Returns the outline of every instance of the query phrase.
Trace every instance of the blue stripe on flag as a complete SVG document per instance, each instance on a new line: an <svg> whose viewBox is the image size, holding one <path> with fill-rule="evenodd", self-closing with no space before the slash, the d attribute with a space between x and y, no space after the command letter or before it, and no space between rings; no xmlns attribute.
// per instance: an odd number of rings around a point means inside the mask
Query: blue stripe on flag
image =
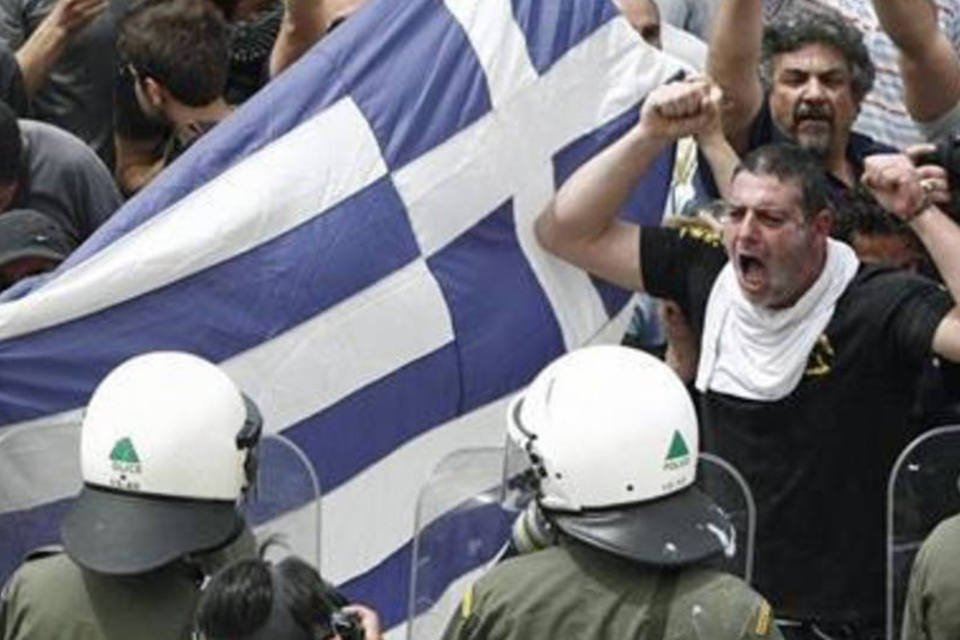
<svg viewBox="0 0 960 640"><path fill-rule="evenodd" d="M550 306L517 241L512 202L507 202L430 258L428 264L439 282L452 315L460 359L463 390L460 412L468 412L525 384L542 368L543 363L563 353L564 344L560 328Z"/></svg>
<svg viewBox="0 0 960 640"><path fill-rule="evenodd" d="M345 77L352 96L372 126L389 168L396 169L441 143L491 110L491 101L484 71L462 28L443 3L436 0L390 0L394 4L388 15L379 15L376 33L381 46L360 48L343 60ZM409 37L414 30L417 38Z"/></svg>
<svg viewBox="0 0 960 640"><path fill-rule="evenodd" d="M528 51L532 62L537 71L542 75L569 50L584 40L597 29L618 15L617 9L609 2L590 2L551 0L546 2L539 0L511 0L515 17L526 37ZM556 25L554 29L543 29L544 24Z"/></svg>
<svg viewBox="0 0 960 640"><path fill-rule="evenodd" d="M81 406L95 386L117 361L151 349L177 349L199 354L218 362L255 346L311 318L415 259L420 253L401 202L389 179L382 179L333 208L269 242L173 284L79 320L0 343L0 357L6 362L0 371L0 425ZM4 354L17 354L16 358L4 358Z"/></svg>
<svg viewBox="0 0 960 640"><path fill-rule="evenodd" d="M404 366L345 398L327 409L285 430L283 434L304 450L315 465L324 494L330 492L370 465L406 442L457 415L460 396L457 355L452 344Z"/></svg>

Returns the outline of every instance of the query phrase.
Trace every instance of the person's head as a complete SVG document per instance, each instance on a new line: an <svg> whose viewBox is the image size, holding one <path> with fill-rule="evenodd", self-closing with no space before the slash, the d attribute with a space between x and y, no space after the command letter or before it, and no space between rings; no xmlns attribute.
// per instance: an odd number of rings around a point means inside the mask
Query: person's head
<svg viewBox="0 0 960 640"><path fill-rule="evenodd" d="M14 201L19 183L23 165L23 140L16 113L4 102L0 100L0 212L8 209Z"/></svg>
<svg viewBox="0 0 960 640"><path fill-rule="evenodd" d="M645 42L658 49L662 48L661 33L661 23L659 10L653 0L613 0L615 4L627 20L640 35Z"/></svg>
<svg viewBox="0 0 960 640"><path fill-rule="evenodd" d="M229 27L221 11L208 0L142 0L131 8L120 23L117 46L122 62L134 77L138 100L146 114L157 119L165 117L171 101L190 107L203 107L221 98L225 89L229 67Z"/></svg>
<svg viewBox="0 0 960 640"><path fill-rule="evenodd" d="M698 454L698 428L696 412L684 384L665 363L639 350L617 346L596 346L571 352L550 363L511 404L507 418L511 449L524 452L537 488L536 500L543 513L562 533L582 543L645 565L667 567L691 564L723 552L731 553L734 536L729 520L714 502L694 486Z"/></svg>
<svg viewBox="0 0 960 640"><path fill-rule="evenodd" d="M919 239L906 223L883 209L869 193L862 189L850 190L840 207L836 210L833 237L848 243L854 248L859 259L864 263L877 264L924 273L935 272L930 260Z"/></svg>
<svg viewBox="0 0 960 640"><path fill-rule="evenodd" d="M861 102L873 85L875 70L860 32L833 9L800 7L779 16L764 29L760 72L775 125L786 135L799 144L822 158L843 153L854 121L858 115Z"/></svg>
<svg viewBox="0 0 960 640"><path fill-rule="evenodd" d="M249 640L323 640L338 637L339 608L345 603L333 589L323 581L318 572L305 562L295 557L289 557L275 564L263 559L243 560L226 567L212 577L201 595L195 618L196 635L204 640L232 640L237 637Z"/></svg>
<svg viewBox="0 0 960 640"><path fill-rule="evenodd" d="M0 291L29 276L53 270L72 252L76 244L57 221L40 212L26 209L15 209L0 214Z"/></svg>
<svg viewBox="0 0 960 640"><path fill-rule="evenodd" d="M263 424L258 410L221 369L202 358L183 352L152 352L130 358L111 371L94 390L82 420L80 457L84 485L61 527L61 538L68 556L83 567L103 574L124 575L145 573L225 546L243 532L244 522L237 503L256 476L255 450Z"/></svg>
<svg viewBox="0 0 960 640"><path fill-rule="evenodd" d="M810 287L819 275L825 262L827 239L831 230L832 216L827 198L828 186L823 166L814 156L794 144L773 144L758 148L748 154L734 173L729 201L721 216L724 244L737 277L738 284L747 299L754 304L770 308L790 307Z"/></svg>

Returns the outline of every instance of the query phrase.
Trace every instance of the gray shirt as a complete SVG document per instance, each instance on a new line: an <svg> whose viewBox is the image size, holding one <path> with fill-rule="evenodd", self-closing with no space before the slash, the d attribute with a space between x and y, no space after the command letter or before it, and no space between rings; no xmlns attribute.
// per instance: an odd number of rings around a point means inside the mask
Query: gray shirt
<svg viewBox="0 0 960 640"><path fill-rule="evenodd" d="M90 236L123 202L110 172L93 151L78 138L52 125L30 120L19 120L24 142L25 168L14 207L34 209L55 218L78 244Z"/></svg>
<svg viewBox="0 0 960 640"><path fill-rule="evenodd" d="M112 94L116 65L115 38L115 25L127 4L127 0L111 0L111 7L74 36L52 69L49 78L32 101L32 114L37 119L55 124L71 132L92 146L108 166L113 166L112 115ZM0 0L0 38L13 50L19 49L58 0Z"/></svg>

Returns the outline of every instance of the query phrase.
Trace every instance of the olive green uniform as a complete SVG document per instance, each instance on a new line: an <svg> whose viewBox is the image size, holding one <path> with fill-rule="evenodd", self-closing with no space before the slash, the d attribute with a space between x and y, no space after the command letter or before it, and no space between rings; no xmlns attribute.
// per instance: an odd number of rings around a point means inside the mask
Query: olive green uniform
<svg viewBox="0 0 960 640"><path fill-rule="evenodd" d="M208 575L235 559L256 556L254 536L248 531L223 550L198 557L196 566L178 562L149 573L133 576L110 576L83 569L58 549L41 550L30 555L9 580L0 597L0 639L5 640L167 640L190 639L192 619L203 576Z"/></svg>
<svg viewBox="0 0 960 640"><path fill-rule="evenodd" d="M734 576L700 568L690 568L669 572L645 568L624 559L572 542L565 542L560 545L510 559L493 568L468 591L444 634L444 640L553 640L557 639L624 640L722 640L765 638L781 639L767 602Z"/></svg>
<svg viewBox="0 0 960 640"><path fill-rule="evenodd" d="M938 525L923 544L916 558L912 569L904 616L902 640L955 640L960 637L960 515L945 520Z"/></svg>

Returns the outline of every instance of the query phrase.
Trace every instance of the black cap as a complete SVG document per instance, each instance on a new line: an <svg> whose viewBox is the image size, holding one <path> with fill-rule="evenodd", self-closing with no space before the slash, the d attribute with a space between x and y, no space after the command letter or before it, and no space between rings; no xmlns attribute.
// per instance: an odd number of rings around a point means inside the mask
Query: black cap
<svg viewBox="0 0 960 640"><path fill-rule="evenodd" d="M14 209L0 214L0 267L21 259L34 257L49 259L60 263L71 253L76 244L57 221L38 211L27 209Z"/></svg>
<svg viewBox="0 0 960 640"><path fill-rule="evenodd" d="M558 528L575 539L592 546L643 564L666 567L678 567L698 562L725 552L733 552L736 543L735 530L726 514L706 494L692 486L675 493L655 500L621 506L582 510L578 512L545 511Z"/></svg>

